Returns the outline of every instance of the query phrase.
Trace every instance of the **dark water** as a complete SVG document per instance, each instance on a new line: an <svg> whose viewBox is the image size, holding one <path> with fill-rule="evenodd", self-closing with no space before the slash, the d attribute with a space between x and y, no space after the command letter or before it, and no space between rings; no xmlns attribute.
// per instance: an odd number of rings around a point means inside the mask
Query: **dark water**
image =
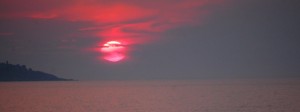
<svg viewBox="0 0 300 112"><path fill-rule="evenodd" d="M56 82L6 82L0 83L0 112L300 112L300 80L176 80L161 80L159 81L94 81Z"/></svg>

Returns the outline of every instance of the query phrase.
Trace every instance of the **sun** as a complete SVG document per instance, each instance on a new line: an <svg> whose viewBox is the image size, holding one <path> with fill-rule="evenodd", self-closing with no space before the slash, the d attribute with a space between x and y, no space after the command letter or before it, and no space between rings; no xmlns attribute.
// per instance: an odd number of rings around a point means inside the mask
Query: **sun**
<svg viewBox="0 0 300 112"><path fill-rule="evenodd" d="M105 43L101 46L101 51L103 55L102 59L112 62L117 62L123 60L126 56L125 47L121 42L117 41L109 41Z"/></svg>
<svg viewBox="0 0 300 112"><path fill-rule="evenodd" d="M105 47L111 47L117 45L121 45L121 43L117 41L110 41L104 44Z"/></svg>
<svg viewBox="0 0 300 112"><path fill-rule="evenodd" d="M104 52L114 52L122 50L124 48L122 44L120 43L122 42L114 41L109 41L107 42L102 46L101 51Z"/></svg>

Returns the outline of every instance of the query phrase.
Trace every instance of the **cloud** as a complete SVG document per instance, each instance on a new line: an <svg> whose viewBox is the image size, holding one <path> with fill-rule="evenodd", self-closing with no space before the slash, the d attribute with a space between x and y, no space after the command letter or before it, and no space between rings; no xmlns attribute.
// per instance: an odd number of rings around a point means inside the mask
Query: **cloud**
<svg viewBox="0 0 300 112"><path fill-rule="evenodd" d="M0 0L1 7L1 11L0 18L23 18L46 19L61 19L69 21L87 21L92 22L99 26L114 25L117 27L127 31L128 32L132 30L137 31L137 30L144 31L158 32L162 31L184 24L192 24L197 23L197 20L202 17L209 13L209 8L206 6L213 4L218 4L222 3L222 0L166 0L162 1L134 0L109 0L111 1L103 0L63 0L65 1L57 0ZM111 30L115 30L117 28L111 28Z"/></svg>
<svg viewBox="0 0 300 112"><path fill-rule="evenodd" d="M201 20L211 13L212 7L225 2L222 0L162 0L164 1L156 0L80 0L6 0L1 0L0 3L1 10L0 11L0 19L25 19L23 18L38 19L59 20L75 22L88 22L93 24L90 26L85 26L77 30L84 32L87 31L92 32L103 41L115 40L124 41L128 44L132 44L148 42L157 39L161 33L167 30L185 25L193 25L201 23Z"/></svg>

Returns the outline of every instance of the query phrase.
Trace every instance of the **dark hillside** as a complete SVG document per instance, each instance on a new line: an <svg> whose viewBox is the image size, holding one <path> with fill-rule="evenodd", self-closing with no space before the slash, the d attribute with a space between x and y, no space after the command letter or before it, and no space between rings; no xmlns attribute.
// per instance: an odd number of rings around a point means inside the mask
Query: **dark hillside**
<svg viewBox="0 0 300 112"><path fill-rule="evenodd" d="M39 71L35 71L30 68L28 68L24 65L16 65L10 64L7 62L3 63L0 63L0 81L66 81L71 79L68 79L60 78L54 75L46 73Z"/></svg>

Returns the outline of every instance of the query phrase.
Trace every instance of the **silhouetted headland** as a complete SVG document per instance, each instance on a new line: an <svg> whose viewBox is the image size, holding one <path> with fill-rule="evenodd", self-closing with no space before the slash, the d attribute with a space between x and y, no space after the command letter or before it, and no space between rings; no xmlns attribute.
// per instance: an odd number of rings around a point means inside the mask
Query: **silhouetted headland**
<svg viewBox="0 0 300 112"><path fill-rule="evenodd" d="M73 81L73 79L68 79L60 78L54 75L46 73L39 71L35 71L30 68L28 68L24 65L22 65L16 64L18 65L9 64L7 60L5 63L0 63L0 81Z"/></svg>

